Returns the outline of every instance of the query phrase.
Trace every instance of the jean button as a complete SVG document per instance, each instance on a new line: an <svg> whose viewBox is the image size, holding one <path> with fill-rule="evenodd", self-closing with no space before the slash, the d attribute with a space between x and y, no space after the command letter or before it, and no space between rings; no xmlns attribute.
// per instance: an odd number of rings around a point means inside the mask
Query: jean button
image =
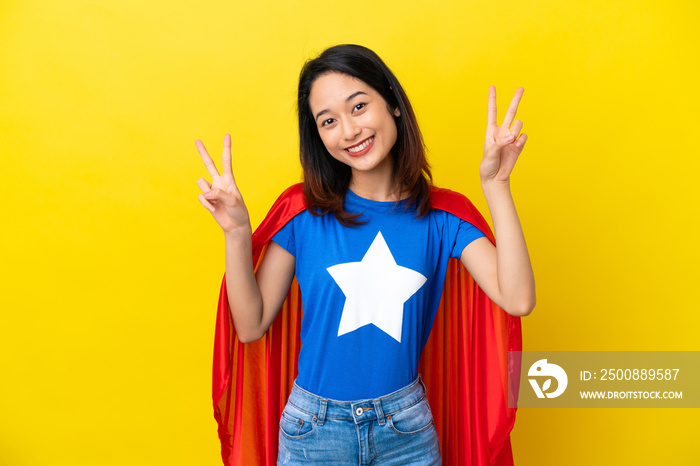
<svg viewBox="0 0 700 466"><path fill-rule="evenodd" d="M362 407L357 407L355 411L355 413L357 416L361 416L362 415L364 411Z"/></svg>

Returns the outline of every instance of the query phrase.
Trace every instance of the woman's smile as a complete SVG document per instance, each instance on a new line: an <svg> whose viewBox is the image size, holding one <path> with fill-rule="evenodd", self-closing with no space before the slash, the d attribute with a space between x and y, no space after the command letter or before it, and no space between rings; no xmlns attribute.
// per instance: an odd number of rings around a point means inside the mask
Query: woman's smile
<svg viewBox="0 0 700 466"><path fill-rule="evenodd" d="M371 136L358 144L347 148L345 150L350 153L351 156L357 157L366 154L373 146L374 140L374 136Z"/></svg>

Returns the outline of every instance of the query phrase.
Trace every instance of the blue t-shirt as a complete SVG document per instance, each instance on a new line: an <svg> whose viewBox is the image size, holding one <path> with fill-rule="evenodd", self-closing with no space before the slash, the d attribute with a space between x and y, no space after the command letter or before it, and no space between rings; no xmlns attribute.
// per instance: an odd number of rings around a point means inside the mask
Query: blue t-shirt
<svg viewBox="0 0 700 466"><path fill-rule="evenodd" d="M472 241L485 235L473 225L445 211L433 210L427 216L416 218L416 212L406 212L404 203L381 202L364 199L349 191L345 200L345 211L364 214L357 220L368 222L356 227L343 227L332 213L317 217L306 211L294 217L271 239L296 257L296 277L300 285L303 307L303 314L297 384L307 391L329 399L348 401L379 397L394 392L415 380L422 351L427 341L440 301L449 257L460 258L463 249Z"/></svg>

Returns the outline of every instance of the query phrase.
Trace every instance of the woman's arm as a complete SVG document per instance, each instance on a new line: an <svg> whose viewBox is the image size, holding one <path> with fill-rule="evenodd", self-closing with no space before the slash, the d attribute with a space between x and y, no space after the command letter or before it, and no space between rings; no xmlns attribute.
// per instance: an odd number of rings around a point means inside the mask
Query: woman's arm
<svg viewBox="0 0 700 466"><path fill-rule="evenodd" d="M222 158L223 174L219 174L216 167L201 141L196 141L197 148L208 171L212 177L212 184L201 178L197 182L202 192L198 198L201 204L208 209L223 231L225 240L226 285L230 311L239 340L244 343L255 341L263 336L275 318L283 302L294 276L295 258L276 243L271 242L256 275L253 270L252 255L252 232L247 209L233 177L231 161L231 142L230 135L225 135Z"/></svg>
<svg viewBox="0 0 700 466"><path fill-rule="evenodd" d="M269 242L265 255L256 274L253 273L251 234L239 234L230 232L225 234L226 283L229 306L239 340L244 343L252 342L261 338L267 331L277 315L288 292L294 276L295 266L295 257L273 241Z"/></svg>
<svg viewBox="0 0 700 466"><path fill-rule="evenodd" d="M496 91L493 85L489 90L488 121L484 154L480 168L481 184L492 218L497 247L493 246L487 238L480 238L469 244L462 253L461 261L479 285L493 301L511 315L522 316L527 315L533 310L536 301L534 276L522 230L510 190L510 175L527 139L527 135L523 134L518 137L523 124L519 119L513 122L524 88L518 88L509 107L501 127L497 126Z"/></svg>

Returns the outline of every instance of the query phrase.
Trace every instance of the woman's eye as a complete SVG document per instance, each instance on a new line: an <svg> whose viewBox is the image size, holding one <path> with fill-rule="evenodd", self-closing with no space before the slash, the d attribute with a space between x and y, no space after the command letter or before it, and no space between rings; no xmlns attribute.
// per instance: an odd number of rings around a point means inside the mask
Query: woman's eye
<svg viewBox="0 0 700 466"><path fill-rule="evenodd" d="M364 103L358 103L354 108L355 111L358 111L365 107L367 105Z"/></svg>
<svg viewBox="0 0 700 466"><path fill-rule="evenodd" d="M322 126L326 126L330 124L335 120L332 119L327 119L322 122Z"/></svg>

